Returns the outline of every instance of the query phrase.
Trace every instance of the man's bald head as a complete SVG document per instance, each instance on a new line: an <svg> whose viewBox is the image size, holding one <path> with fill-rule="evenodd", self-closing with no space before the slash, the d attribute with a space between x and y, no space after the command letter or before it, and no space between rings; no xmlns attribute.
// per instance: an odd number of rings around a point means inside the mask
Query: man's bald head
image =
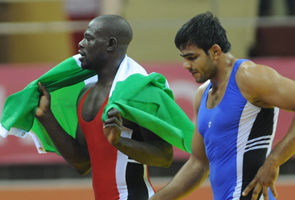
<svg viewBox="0 0 295 200"><path fill-rule="evenodd" d="M97 17L90 22L84 34L84 38L79 44L80 49L79 52L82 56L81 60L83 61L82 64L83 69L88 69L97 70L99 75L104 70L110 70L110 65L116 71L118 67L126 55L128 46L132 39L133 35L131 27L127 21L123 18L119 16L115 15L103 15L98 17Z"/></svg>
<svg viewBox="0 0 295 200"><path fill-rule="evenodd" d="M133 37L133 32L131 27L129 23L123 18L117 15L101 15L101 16L94 18L91 23L97 24L98 29L109 35L111 37L115 37L117 40L119 45L128 46L131 41Z"/></svg>

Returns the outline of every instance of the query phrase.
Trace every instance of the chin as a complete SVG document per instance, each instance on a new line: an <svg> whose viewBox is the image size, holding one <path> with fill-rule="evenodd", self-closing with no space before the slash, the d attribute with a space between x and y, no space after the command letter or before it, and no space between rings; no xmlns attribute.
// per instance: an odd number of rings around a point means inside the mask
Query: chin
<svg viewBox="0 0 295 200"><path fill-rule="evenodd" d="M203 82L198 79L196 79L194 80L198 83L202 83Z"/></svg>
<svg viewBox="0 0 295 200"><path fill-rule="evenodd" d="M84 69L89 69L89 65L85 64L86 63L81 62L81 68Z"/></svg>
<svg viewBox="0 0 295 200"><path fill-rule="evenodd" d="M94 70L93 67L92 69L90 65L81 65L81 68L84 70Z"/></svg>
<svg viewBox="0 0 295 200"><path fill-rule="evenodd" d="M206 82L206 80L195 79L196 82L201 84L202 83Z"/></svg>
<svg viewBox="0 0 295 200"><path fill-rule="evenodd" d="M83 65L81 65L81 67L83 70L87 69L87 67Z"/></svg>

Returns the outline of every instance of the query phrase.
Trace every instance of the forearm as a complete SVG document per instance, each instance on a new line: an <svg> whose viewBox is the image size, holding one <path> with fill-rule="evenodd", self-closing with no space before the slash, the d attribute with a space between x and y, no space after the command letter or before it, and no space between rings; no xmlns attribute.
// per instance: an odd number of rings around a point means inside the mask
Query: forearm
<svg viewBox="0 0 295 200"><path fill-rule="evenodd" d="M51 111L49 111L41 117L36 117L43 126L44 127L55 146L58 151L66 161L76 169L79 173L83 174L87 173L90 169L91 167L89 155L87 149L86 149L78 143L78 141L68 134L60 125L56 119Z"/></svg>
<svg viewBox="0 0 295 200"><path fill-rule="evenodd" d="M209 165L206 161L202 163L190 158L180 170L172 180L171 182L167 184L164 188L157 192L151 199L152 200L175 200L180 199L199 187L209 175Z"/></svg>
<svg viewBox="0 0 295 200"><path fill-rule="evenodd" d="M103 129L105 135L110 143L124 154L141 163L146 164L151 166L168 167L171 165L173 157L173 150L172 145L168 143L159 137L149 130L131 121L122 118L120 112L116 109L111 109L108 113L108 118L105 120ZM134 138L126 138L122 136L123 126L124 123L125 128L131 129L134 136Z"/></svg>
<svg viewBox="0 0 295 200"><path fill-rule="evenodd" d="M271 153L268 157L266 161L268 163L279 167L281 165L287 161L291 156L295 154L295 118L294 116L292 123L288 132L284 137L274 148Z"/></svg>
<svg viewBox="0 0 295 200"><path fill-rule="evenodd" d="M146 164L151 166L168 167L171 165L173 157L173 150L172 146L164 141L161 140L157 141L145 142L141 142L127 138L121 137L118 143L114 146L124 154L141 163Z"/></svg>

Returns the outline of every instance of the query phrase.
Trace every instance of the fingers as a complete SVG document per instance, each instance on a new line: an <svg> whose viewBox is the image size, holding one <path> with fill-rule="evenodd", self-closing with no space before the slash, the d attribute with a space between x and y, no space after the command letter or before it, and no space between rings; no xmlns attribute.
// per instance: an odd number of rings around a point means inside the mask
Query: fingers
<svg viewBox="0 0 295 200"><path fill-rule="evenodd" d="M108 118L110 118L115 117L121 121L122 120L121 117L120 111L114 108L113 108L109 110L108 113Z"/></svg>
<svg viewBox="0 0 295 200"><path fill-rule="evenodd" d="M244 190L242 193L242 196L247 196L252 189L254 188L252 195L252 196L251 200L257 200L257 199L262 188L261 184L257 182L257 180L255 177L248 185Z"/></svg>
<svg viewBox="0 0 295 200"><path fill-rule="evenodd" d="M120 139L121 131L121 126L115 123L111 123L109 124L104 124L103 130L106 137L110 144L113 144L111 145L115 146L119 143Z"/></svg>
<svg viewBox="0 0 295 200"><path fill-rule="evenodd" d="M257 183L256 179L252 180L244 190L242 194L243 196L247 196L250 191L254 188Z"/></svg>
<svg viewBox="0 0 295 200"><path fill-rule="evenodd" d="M120 135L120 131L116 128L104 128L104 133L107 139L111 145L116 146L118 143L119 145L120 137L121 139Z"/></svg>
<svg viewBox="0 0 295 200"><path fill-rule="evenodd" d="M257 200L258 197L261 190L263 194L264 200L269 200L268 193L269 195L269 190L267 186L261 187L263 186L254 179L244 190L242 194L243 196L247 196L249 193L253 188L255 186L254 190L253 191L251 200ZM270 188L271 191L274 197L277 198L277 193L276 189L274 185L273 184Z"/></svg>
<svg viewBox="0 0 295 200"><path fill-rule="evenodd" d="M251 200L257 200L257 199L262 188L261 184L258 183L255 187L253 191Z"/></svg>
<svg viewBox="0 0 295 200"><path fill-rule="evenodd" d="M263 190L263 194L264 200L269 200L268 195L268 187L264 187Z"/></svg>
<svg viewBox="0 0 295 200"><path fill-rule="evenodd" d="M112 129L114 128L118 131L120 131L122 127L122 123L116 119L114 120L113 121L113 117L112 119L108 119L104 122L103 129L110 129L108 128Z"/></svg>
<svg viewBox="0 0 295 200"><path fill-rule="evenodd" d="M41 82L36 83L38 84L39 88L43 91L45 87L41 84Z"/></svg>
<svg viewBox="0 0 295 200"><path fill-rule="evenodd" d="M270 188L271 191L274 197L277 198L278 196L274 183Z"/></svg>
<svg viewBox="0 0 295 200"><path fill-rule="evenodd" d="M105 127L115 126L122 127L123 123L123 121L120 113L117 109L113 108L108 111L108 118L105 120L104 125L105 123Z"/></svg>
<svg viewBox="0 0 295 200"><path fill-rule="evenodd" d="M121 129L122 125L120 122L112 123L106 121L108 120L106 120L104 125L103 128L116 128Z"/></svg>
<svg viewBox="0 0 295 200"><path fill-rule="evenodd" d="M37 83L42 92L45 96L49 96L49 93L45 86L42 85L41 82L39 82Z"/></svg>
<svg viewBox="0 0 295 200"><path fill-rule="evenodd" d="M105 120L104 125L104 133L111 144L115 146L119 143L120 139L121 132L123 124L123 120L122 120L120 112L116 109L112 108L112 109L108 111L108 118Z"/></svg>

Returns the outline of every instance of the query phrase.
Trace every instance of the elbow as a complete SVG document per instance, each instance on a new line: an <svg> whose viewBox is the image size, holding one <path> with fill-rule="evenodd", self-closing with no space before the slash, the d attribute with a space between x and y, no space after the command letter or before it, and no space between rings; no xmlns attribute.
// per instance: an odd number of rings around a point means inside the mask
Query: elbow
<svg viewBox="0 0 295 200"><path fill-rule="evenodd" d="M169 162L167 162L163 163L161 167L165 168L169 168L171 166L172 162L172 160Z"/></svg>
<svg viewBox="0 0 295 200"><path fill-rule="evenodd" d="M168 153L167 151L163 157L160 167L167 168L169 168L171 165L173 161L173 150L172 146L170 151L169 149Z"/></svg>
<svg viewBox="0 0 295 200"><path fill-rule="evenodd" d="M165 164L163 167L165 168L169 168L171 165L173 161L173 151L171 154L167 156Z"/></svg>
<svg viewBox="0 0 295 200"><path fill-rule="evenodd" d="M71 166L81 175L85 175L88 174L91 169L91 166L90 161L89 163L74 165Z"/></svg>
<svg viewBox="0 0 295 200"><path fill-rule="evenodd" d="M80 175L84 175L88 174L91 169L91 168L87 169L76 169L76 170Z"/></svg>

